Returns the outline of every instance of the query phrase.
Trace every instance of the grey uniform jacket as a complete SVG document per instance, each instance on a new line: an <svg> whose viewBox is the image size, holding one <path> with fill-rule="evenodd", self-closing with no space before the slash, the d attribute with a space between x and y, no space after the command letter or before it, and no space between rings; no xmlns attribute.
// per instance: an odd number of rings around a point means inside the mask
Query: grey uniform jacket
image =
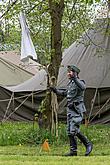
<svg viewBox="0 0 110 165"><path fill-rule="evenodd" d="M67 89L66 90L62 90L56 89L56 94L64 96L68 97L67 98L67 106L69 109L70 110L75 110L79 113L85 112L86 110L84 103L84 94L86 87L85 82L76 77L72 78L71 78L67 86Z"/></svg>

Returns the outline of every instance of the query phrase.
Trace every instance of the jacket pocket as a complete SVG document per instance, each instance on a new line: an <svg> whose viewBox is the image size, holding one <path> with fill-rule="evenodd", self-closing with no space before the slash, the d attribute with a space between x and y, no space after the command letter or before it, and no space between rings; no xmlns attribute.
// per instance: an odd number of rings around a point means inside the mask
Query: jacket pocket
<svg viewBox="0 0 110 165"><path fill-rule="evenodd" d="M74 102L74 105L75 109L78 113L82 113L86 111L86 110L85 106L83 102Z"/></svg>

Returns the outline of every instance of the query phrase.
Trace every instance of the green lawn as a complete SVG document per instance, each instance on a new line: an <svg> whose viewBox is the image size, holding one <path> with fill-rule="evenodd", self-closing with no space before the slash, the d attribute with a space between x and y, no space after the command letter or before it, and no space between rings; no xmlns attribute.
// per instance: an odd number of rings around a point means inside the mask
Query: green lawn
<svg viewBox="0 0 110 165"><path fill-rule="evenodd" d="M110 163L110 157L106 156L102 157L100 156L96 156L86 157L88 158L84 157L72 157L72 158L70 157L66 158L59 156L13 156L9 155L11 156L0 156L0 164L3 165L63 165L61 164L66 165L92 165L90 164L95 165L109 165Z"/></svg>
<svg viewBox="0 0 110 165"><path fill-rule="evenodd" d="M40 145L36 147L34 146L28 146L18 145L16 146L6 146L0 147L0 164L3 165L43 165L92 165L109 165L110 163L110 145L101 146L95 145L93 151L90 156L87 157L83 156L85 151L85 148L81 145L79 146L78 151L78 156L76 157L68 157L60 156L63 154L68 151L68 146L62 146L58 147L51 145L50 147L51 151L49 153L47 152L41 151L41 147Z"/></svg>
<svg viewBox="0 0 110 165"><path fill-rule="evenodd" d="M53 136L52 136L46 131L42 131L37 129L37 125L36 127L31 123L23 123L9 122L0 125L0 165L110 165L110 126L108 125L92 125L86 128L83 124L81 127L82 132L92 141L94 147L92 152L90 156L86 157L84 156L85 150L84 146L78 140L78 156L76 157L67 157L61 156L64 154L69 151L69 144L68 139L66 133L66 126L64 125L59 126L59 137L56 141ZM43 141L48 138L49 140L50 152L45 152L41 150L41 146Z"/></svg>

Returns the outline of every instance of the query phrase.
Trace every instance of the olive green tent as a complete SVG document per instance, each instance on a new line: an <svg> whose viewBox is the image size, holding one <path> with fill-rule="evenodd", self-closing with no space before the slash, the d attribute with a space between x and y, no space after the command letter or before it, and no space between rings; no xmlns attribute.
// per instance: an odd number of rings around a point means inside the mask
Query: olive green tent
<svg viewBox="0 0 110 165"><path fill-rule="evenodd" d="M29 79L34 75L37 73L38 69L39 68L37 68L39 64L37 62L37 64L32 60L30 58L30 63L24 65L20 60L20 53L16 51L0 51L0 85L4 85L8 86L13 85L17 85L24 82L25 81Z"/></svg>
<svg viewBox="0 0 110 165"><path fill-rule="evenodd" d="M87 114L86 114L89 120L89 122L100 123L106 123L110 122L110 32L110 19L100 19L96 21L95 28L89 30L83 35L79 41L72 44L63 54L62 67L60 68L58 80L58 87L63 88L64 88L68 81L66 74L67 70L65 66L73 64L78 66L79 67L81 71L79 75L81 79L84 79L87 87L85 95L85 102L87 110ZM64 100L62 103L64 106Z"/></svg>
<svg viewBox="0 0 110 165"><path fill-rule="evenodd" d="M92 123L110 123L110 37L109 33L110 25L110 19L105 19L103 20L97 20L96 24L96 28L88 30L80 39L80 40L72 44L63 54L61 66L59 72L57 87L61 89L66 88L68 81L66 74L67 70L67 65L75 64L79 67L81 71L79 75L81 79L85 80L87 88L85 94L85 102L87 110L87 116L91 124ZM46 71L42 69L33 77L29 80L23 83L16 86L9 87L5 87L2 91L7 96L3 97L10 99L10 105L9 107L9 100L2 111L0 107L2 114L0 118L1 120L7 116L7 119L18 120L33 120L34 115L37 111L41 101L44 98L47 87ZM59 102L59 110L58 114L60 119L66 119L66 100L65 98ZM17 105L13 102L15 96L23 96L28 98L24 100L18 99ZM7 114L5 116L4 113L7 110ZM8 113L11 114L8 119ZM18 110L14 107L19 107ZM19 106L18 101L21 105ZM10 94L10 98L9 95L7 95ZM29 95L29 100L28 97Z"/></svg>

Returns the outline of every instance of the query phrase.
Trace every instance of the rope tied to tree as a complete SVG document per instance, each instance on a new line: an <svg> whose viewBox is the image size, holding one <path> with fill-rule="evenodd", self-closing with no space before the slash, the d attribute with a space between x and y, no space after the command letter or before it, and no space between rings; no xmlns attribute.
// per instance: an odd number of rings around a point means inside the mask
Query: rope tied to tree
<svg viewBox="0 0 110 165"><path fill-rule="evenodd" d="M53 92L51 92L51 101L52 115L52 130L51 128L52 133L55 133L57 138L58 136L58 106L57 95ZM55 86L56 84L56 79L53 75L50 79L50 82L51 86Z"/></svg>

